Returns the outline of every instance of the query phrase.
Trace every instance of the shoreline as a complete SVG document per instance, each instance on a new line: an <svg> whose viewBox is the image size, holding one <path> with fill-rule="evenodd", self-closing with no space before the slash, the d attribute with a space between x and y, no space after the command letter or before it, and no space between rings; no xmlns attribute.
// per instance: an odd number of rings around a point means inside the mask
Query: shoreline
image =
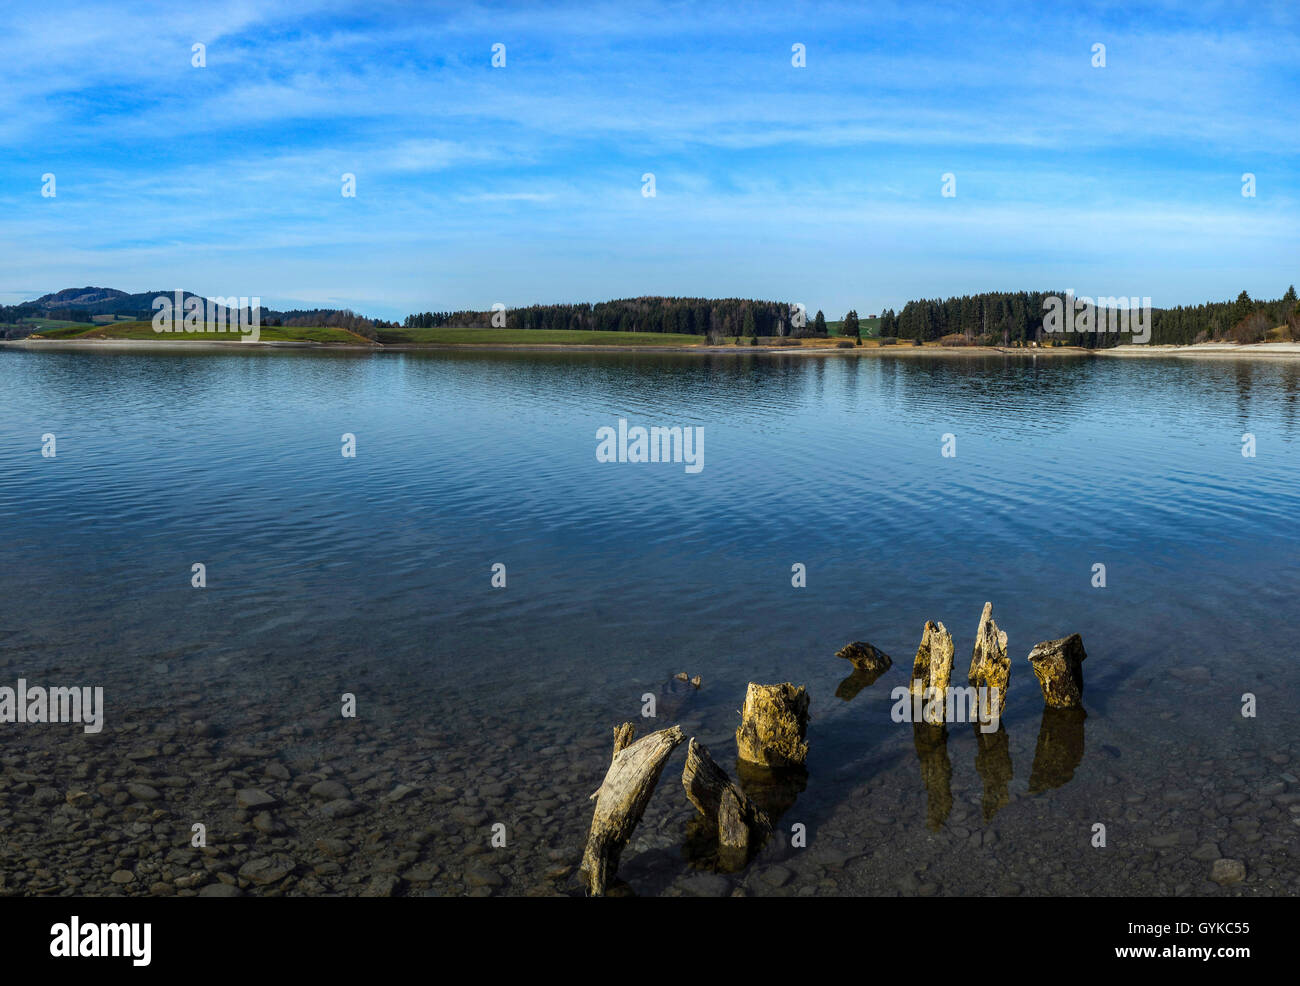
<svg viewBox="0 0 1300 986"><path fill-rule="evenodd" d="M1205 343L1187 346L1169 345L1124 345L1100 350L1069 346L1036 348L961 346L956 347L895 345L887 346L723 346L479 343L400 343L367 345L289 340L260 340L256 342L208 340L84 339L27 339L0 340L0 347L33 350L193 350L206 351L285 349L298 350L368 352L545 352L652 353L722 355L778 355L856 357L871 356L957 356L1068 357L1073 356L1133 358L1175 357L1212 358L1300 358L1300 342L1284 342L1251 344Z"/></svg>

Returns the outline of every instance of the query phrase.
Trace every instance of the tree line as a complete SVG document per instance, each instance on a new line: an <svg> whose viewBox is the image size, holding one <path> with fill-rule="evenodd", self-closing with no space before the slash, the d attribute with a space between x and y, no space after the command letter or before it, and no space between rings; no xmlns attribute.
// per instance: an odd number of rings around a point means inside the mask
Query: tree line
<svg viewBox="0 0 1300 986"><path fill-rule="evenodd" d="M409 328L457 327L667 333L708 336L713 339L766 336L826 337L828 327L822 310L811 316L787 302L733 298L714 299L647 296L594 303L539 305L496 311L429 311L408 315L402 324ZM1031 343L1101 348L1132 342L1133 332L1045 332L1045 299L1065 296L1065 292L995 292L908 301L899 312L889 308L880 313L879 337L954 344L1021 346ZM1183 345L1208 341L1258 342L1268 337L1269 330L1282 325L1285 337L1300 341L1300 310L1294 285L1276 300L1255 300L1242 290L1236 300L1151 310L1150 343ZM855 309L841 319L841 335L860 340L862 329ZM1098 323L1107 324L1107 310L1102 308Z"/></svg>
<svg viewBox="0 0 1300 986"><path fill-rule="evenodd" d="M913 340L1015 346L1032 342L1080 346L1086 348L1107 348L1131 341L1132 332L1048 333L1043 330L1044 299L1065 296L1063 292L994 292L946 298L909 301L899 313L887 308L881 315L879 336ZM1290 339L1300 339L1300 314L1295 286L1290 286L1279 300L1254 300L1243 290L1235 300L1152 310L1150 344L1185 345L1209 341L1259 342L1266 338L1269 330L1282 325Z"/></svg>
<svg viewBox="0 0 1300 986"><path fill-rule="evenodd" d="M534 305L502 311L423 312L407 316L403 324L409 328L429 328L445 326L488 328L669 333L708 336L713 338L800 335L813 333L807 317L790 303L736 298L716 299L646 296L593 303Z"/></svg>
<svg viewBox="0 0 1300 986"><path fill-rule="evenodd" d="M313 310L291 310L283 312L274 312L262 321L262 325L314 327L318 326L342 328L371 340L377 339L377 330L382 328L397 327L397 323L361 316L348 309L315 309Z"/></svg>

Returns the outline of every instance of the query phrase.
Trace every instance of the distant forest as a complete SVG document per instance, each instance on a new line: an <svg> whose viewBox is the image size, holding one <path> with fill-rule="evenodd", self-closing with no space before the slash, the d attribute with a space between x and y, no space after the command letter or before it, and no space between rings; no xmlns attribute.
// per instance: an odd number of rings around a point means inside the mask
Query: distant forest
<svg viewBox="0 0 1300 986"><path fill-rule="evenodd" d="M589 304L534 305L496 313L489 311L424 312L407 316L403 324L408 328L457 327L492 327L493 314L504 315L506 329L596 330L704 335L716 338L766 336L824 336L827 322L822 311L805 315L802 325L795 324L794 306L785 302L736 299L642 297ZM1131 341L1131 333L1108 332L1047 334L1043 329L1044 299L1062 292L993 292L940 299L909 301L899 313L889 308L880 314L879 337L887 339L938 341L956 345L1075 345L1087 348L1108 347ZM1255 343L1268 338L1272 329L1282 327L1281 338L1300 340L1300 310L1294 285L1278 300L1259 301L1242 291L1236 300L1152 310L1151 344L1184 344L1220 340ZM841 321L855 326L857 312L849 312Z"/></svg>
<svg viewBox="0 0 1300 986"><path fill-rule="evenodd" d="M1131 333L1046 333L1043 329L1044 299L1053 295L1064 298L1064 292L983 293L985 294L908 302L899 313L889 309L881 314L880 336L914 340L1016 346L1034 340L1046 345L1074 345L1089 348L1110 347L1131 341ZM1279 300L1255 301L1243 290L1234 301L1152 310L1150 344L1190 344L1209 341L1263 342L1271 329L1284 327L1283 337L1292 340L1300 339L1300 314L1295 286L1291 286Z"/></svg>
<svg viewBox="0 0 1300 986"><path fill-rule="evenodd" d="M493 327L493 314L504 314L507 329L536 329L674 333L708 336L716 338L813 334L813 317L805 316L806 326L796 326L796 309L789 303L757 300L650 297L640 297L595 303L536 305L500 312L427 312L408 316L403 325L408 328L459 327Z"/></svg>
<svg viewBox="0 0 1300 986"><path fill-rule="evenodd" d="M824 312L802 313L791 303L766 300L647 297L593 303L536 305L502 311L424 312L407 316L402 325L409 328L492 327L504 317L504 328L668 333L705 336L715 341L737 337L826 337L828 330ZM1045 333L1043 299L1065 292L990 292L958 297L909 301L898 313L889 308L880 314L877 334L882 340L935 341L951 345L1075 345L1087 348L1108 347L1131 341L1131 332ZM1235 300L1152 310L1150 344L1185 344L1208 341L1260 342L1267 339L1300 341L1300 306L1294 285L1277 300L1255 300L1243 290ZM108 289L82 288L14 306L0 306L0 337L21 337L38 328L37 318L91 322L92 315L108 312L148 319L152 312L133 308L151 295L129 295ZM326 309L278 311L262 308L262 325L341 327L373 339L379 329L397 325L344 310ZM855 337L871 333L872 324L852 310L839 319L839 335ZM77 302L79 295L93 300Z"/></svg>

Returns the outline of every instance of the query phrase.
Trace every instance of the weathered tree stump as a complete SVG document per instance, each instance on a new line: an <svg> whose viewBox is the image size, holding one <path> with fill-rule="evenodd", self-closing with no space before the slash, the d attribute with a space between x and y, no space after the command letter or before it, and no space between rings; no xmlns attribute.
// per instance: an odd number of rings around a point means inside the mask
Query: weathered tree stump
<svg viewBox="0 0 1300 986"><path fill-rule="evenodd" d="M1083 689L1082 663L1087 657L1080 634L1076 633L1067 637L1036 644L1029 654L1028 659L1038 679L1047 706L1054 708L1072 708L1080 706Z"/></svg>
<svg viewBox="0 0 1300 986"><path fill-rule="evenodd" d="M892 659L882 651L868 643L858 641L850 643L836 652L836 657L849 660L857 670L873 673L877 676L892 667Z"/></svg>
<svg viewBox="0 0 1300 986"><path fill-rule="evenodd" d="M923 719L932 726L945 722L944 703L951 678L954 650L952 638L942 623L927 621L923 631L923 636L915 657L909 692L924 699ZM930 696L925 695L929 689L934 689Z"/></svg>
<svg viewBox="0 0 1300 986"><path fill-rule="evenodd" d="M704 745L692 738L689 744L682 780L688 798L704 818L707 825L717 829L720 867L731 870L741 868L770 835L772 826L766 815L728 776L715 762Z"/></svg>
<svg viewBox="0 0 1300 986"><path fill-rule="evenodd" d="M585 874L590 895L603 896L609 879L617 870L619 856L643 814L669 756L685 738L680 728L675 726L652 733L619 749L619 743L631 739L631 733L624 732L631 724L615 729L615 752L609 769L597 794L592 823L581 867Z"/></svg>
<svg viewBox="0 0 1300 986"><path fill-rule="evenodd" d="M970 684L980 690L979 706L980 720L985 722L995 719L1000 720L1005 706L1011 666L1007 646L1007 634L999 629L993 619L991 602L985 602L976 636L968 678Z"/></svg>
<svg viewBox="0 0 1300 986"><path fill-rule="evenodd" d="M809 697L805 687L789 683L762 685L750 682L748 688L736 737L739 757L743 760L769 767L804 765L809 747L805 741L808 717Z"/></svg>

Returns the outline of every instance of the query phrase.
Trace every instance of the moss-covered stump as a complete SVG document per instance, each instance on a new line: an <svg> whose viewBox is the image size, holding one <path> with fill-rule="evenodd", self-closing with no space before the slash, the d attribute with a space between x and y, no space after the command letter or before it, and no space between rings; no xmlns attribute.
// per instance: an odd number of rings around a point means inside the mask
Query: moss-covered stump
<svg viewBox="0 0 1300 986"><path fill-rule="evenodd" d="M1083 689L1082 663L1087 657L1080 634L1076 633L1067 637L1038 643L1028 655L1028 659L1037 677L1047 706L1053 708L1072 708L1080 706Z"/></svg>
<svg viewBox="0 0 1300 986"><path fill-rule="evenodd" d="M920 696L924 699L923 717L930 725L944 722L943 705L950 682L953 664L954 647L951 635L941 623L927 621L915 658L909 690L912 695ZM927 696L928 689L933 689L933 693Z"/></svg>
<svg viewBox="0 0 1300 986"><path fill-rule="evenodd" d="M868 643L857 641L846 645L834 655L838 658L849 660L857 670L871 673L877 676L892 667L892 659L882 651Z"/></svg>
<svg viewBox="0 0 1300 986"><path fill-rule="evenodd" d="M808 746L805 740L808 719L809 697L805 688L788 683L763 685L750 682L748 686L740 725L736 733L738 755L742 760L768 767L802 766L806 761Z"/></svg>
<svg viewBox="0 0 1300 986"><path fill-rule="evenodd" d="M1008 635L999 629L993 619L991 602L985 602L976 636L968 678L970 684L980 690L980 720L1000 719L1005 706L1011 666L1008 650Z"/></svg>

